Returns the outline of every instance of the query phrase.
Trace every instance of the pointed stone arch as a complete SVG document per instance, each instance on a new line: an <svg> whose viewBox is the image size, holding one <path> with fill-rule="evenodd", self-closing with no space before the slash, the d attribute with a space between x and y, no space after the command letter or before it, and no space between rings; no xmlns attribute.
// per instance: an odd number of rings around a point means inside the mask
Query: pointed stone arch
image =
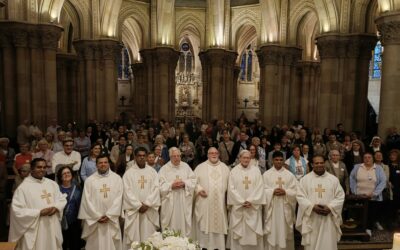
<svg viewBox="0 0 400 250"><path fill-rule="evenodd" d="M321 33L330 32L338 32L340 27L339 24L339 17L337 5L335 0L314 0L315 7L317 11L319 22L320 20L320 31Z"/></svg>
<svg viewBox="0 0 400 250"><path fill-rule="evenodd" d="M248 29L245 27L253 27L256 35L257 41L258 44L260 41L260 18L259 16L260 14L249 9L244 9L241 11L236 15L232 18L232 25L231 42L231 46L235 51L239 51L238 44L239 39L243 30L241 29Z"/></svg>
<svg viewBox="0 0 400 250"><path fill-rule="evenodd" d="M137 24L140 28L141 32L141 36L137 39L140 41L140 45L139 50L150 47L149 39L150 31L150 27L149 6L144 3L139 3L127 1L123 3L119 16L117 30L117 36L122 41L122 31L125 20L129 18L134 19Z"/></svg>
<svg viewBox="0 0 400 250"><path fill-rule="evenodd" d="M205 41L205 26L204 21L203 21L197 16L190 13L182 15L178 19L177 17L176 26L176 36L177 36L175 40L176 42L176 46L179 47L179 44L182 38L185 33L189 33L193 36L198 38L200 47L204 47Z"/></svg>

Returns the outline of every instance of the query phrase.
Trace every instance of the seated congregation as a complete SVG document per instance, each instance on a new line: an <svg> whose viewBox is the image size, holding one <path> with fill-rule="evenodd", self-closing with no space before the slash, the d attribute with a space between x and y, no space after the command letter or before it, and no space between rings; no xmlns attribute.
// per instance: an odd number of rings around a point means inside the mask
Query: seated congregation
<svg viewBox="0 0 400 250"><path fill-rule="evenodd" d="M301 245L306 249L336 249L343 232L352 228L361 228L370 235L372 229L395 228L400 197L400 177L399 154L400 138L395 129L389 134L385 146L379 137L372 137L369 147L353 133L346 133L339 123L337 132L326 129L322 135L318 129L311 130L301 126L275 127L270 132L259 124L240 122L239 126L219 121L215 123L192 122L181 125L176 129L167 122L138 123L129 130L126 125L117 124L106 126L102 124L89 125L86 130L63 130L54 125L54 133L48 130L46 138L23 137L21 132L18 137L21 151L12 158L6 156L14 151L9 145L9 138L0 138L0 167L14 173L15 177L9 223L9 242L17 242L17 249L90 249L130 249L133 242L143 242L157 231L168 229L176 230L198 242L202 249L295 249L295 229L301 236ZM368 208L365 225L356 212L344 205L346 200L364 201Z"/></svg>

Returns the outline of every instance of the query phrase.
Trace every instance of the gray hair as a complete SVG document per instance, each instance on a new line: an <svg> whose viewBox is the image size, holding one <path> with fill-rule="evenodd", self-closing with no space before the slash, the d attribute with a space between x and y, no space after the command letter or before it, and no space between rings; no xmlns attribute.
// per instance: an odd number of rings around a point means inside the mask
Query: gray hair
<svg viewBox="0 0 400 250"><path fill-rule="evenodd" d="M176 147L172 147L167 151L169 152L169 156L171 157L173 152L176 152L174 151L179 152L179 155L181 155L181 153L180 149L179 149Z"/></svg>
<svg viewBox="0 0 400 250"><path fill-rule="evenodd" d="M241 157L246 153L250 154L251 155L250 151L248 150L242 150L239 154L239 159Z"/></svg>

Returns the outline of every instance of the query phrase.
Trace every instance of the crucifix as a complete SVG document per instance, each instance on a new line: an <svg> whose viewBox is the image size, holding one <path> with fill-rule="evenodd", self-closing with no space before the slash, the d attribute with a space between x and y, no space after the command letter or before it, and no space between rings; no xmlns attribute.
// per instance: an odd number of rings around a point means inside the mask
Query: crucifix
<svg viewBox="0 0 400 250"><path fill-rule="evenodd" d="M321 183L320 185L319 183L317 188L315 188L315 192L319 193L318 194L318 197L321 198L322 198L322 193L326 192L325 191L325 189L323 189Z"/></svg>
<svg viewBox="0 0 400 250"><path fill-rule="evenodd" d="M281 177L278 177L278 179L275 184L277 184L278 185L280 189L282 189L282 185L285 184L284 180L283 182Z"/></svg>
<svg viewBox="0 0 400 250"><path fill-rule="evenodd" d="M50 199L51 195L49 192L48 194L46 190L42 190L43 195L41 195L41 199L46 199L47 204L50 204L51 203Z"/></svg>
<svg viewBox="0 0 400 250"><path fill-rule="evenodd" d="M178 175L176 175L176 177L175 181L181 180L180 176Z"/></svg>
<svg viewBox="0 0 400 250"><path fill-rule="evenodd" d="M248 97L247 99L246 97L243 101L245 106L245 110L247 107L247 105L249 101Z"/></svg>
<svg viewBox="0 0 400 250"><path fill-rule="evenodd" d="M248 177L249 176L245 176L245 178L243 182L243 183L245 186L246 191L249 187L249 184L251 184L251 182Z"/></svg>
<svg viewBox="0 0 400 250"><path fill-rule="evenodd" d="M110 188L108 188L106 184L103 184L103 188L101 189L100 190L101 193L104 193L104 196L102 197L107 198L108 197L107 192L111 191L110 190Z"/></svg>
<svg viewBox="0 0 400 250"><path fill-rule="evenodd" d="M145 180L143 175L142 175L140 180L138 180L138 184L140 184L140 188L143 189L144 189L144 184L147 183L147 180Z"/></svg>
<svg viewBox="0 0 400 250"><path fill-rule="evenodd" d="M121 98L119 99L121 102L121 106L124 106L124 101L125 103L126 97L125 96L121 96Z"/></svg>

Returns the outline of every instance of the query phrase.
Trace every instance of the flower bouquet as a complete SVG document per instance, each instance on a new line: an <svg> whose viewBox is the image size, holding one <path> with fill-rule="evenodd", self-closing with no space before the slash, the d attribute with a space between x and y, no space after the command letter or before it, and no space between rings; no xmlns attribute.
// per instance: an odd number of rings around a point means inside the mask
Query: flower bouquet
<svg viewBox="0 0 400 250"><path fill-rule="evenodd" d="M176 231L167 229L162 232L156 232L145 241L140 243L135 241L131 245L131 250L168 250L172 249L177 250L199 250L200 248L198 244L191 239L186 237L182 236L180 231Z"/></svg>

